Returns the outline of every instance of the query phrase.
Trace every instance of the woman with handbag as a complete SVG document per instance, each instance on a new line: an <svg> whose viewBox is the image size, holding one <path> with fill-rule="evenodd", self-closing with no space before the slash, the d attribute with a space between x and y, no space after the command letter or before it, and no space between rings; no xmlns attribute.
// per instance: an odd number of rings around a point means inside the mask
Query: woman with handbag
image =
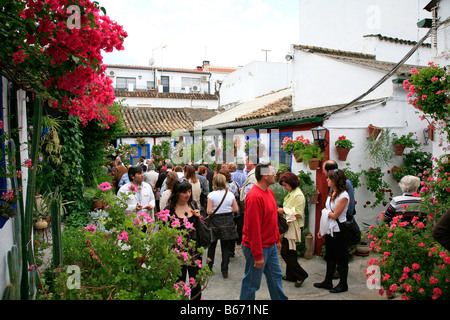
<svg viewBox="0 0 450 320"><path fill-rule="evenodd" d="M326 264L326 271L325 280L320 283L314 283L314 287L328 289L332 293L336 293L348 291L347 279L348 271L348 252L345 233L342 225L347 219L347 212L350 198L347 190L346 177L343 171L338 169L327 171L327 183L330 188L330 192L326 202L326 207L322 212L320 232L317 235L319 239L325 236L325 244L326 252L325 256ZM336 267L339 274L340 280L337 286L333 288L332 281Z"/></svg>
<svg viewBox="0 0 450 320"><path fill-rule="evenodd" d="M214 262L216 245L219 238L221 242L222 259L221 266L221 271L224 278L228 278L228 267L230 258L233 252L234 242L238 237L236 226L232 215L240 210L233 194L228 191L226 177L222 174L217 174L213 179L213 191L208 194L207 206L208 222L212 236L211 243L208 249L208 266L212 269Z"/></svg>
<svg viewBox="0 0 450 320"><path fill-rule="evenodd" d="M300 287L308 276L308 273L302 268L298 262L296 243L301 242L301 234L304 224L304 220L305 198L300 188L300 180L293 172L286 172L280 177L279 182L288 192L288 193L284 199L283 208L278 209L278 214L284 214L288 223L288 231L283 235L281 243L281 255L286 264L286 274L282 279L295 282L295 287Z"/></svg>
<svg viewBox="0 0 450 320"><path fill-rule="evenodd" d="M200 245L198 239L197 227L199 223L203 223L200 220L200 212L192 198L192 185L186 180L181 182L177 181L173 186L171 195L169 199L168 205L165 209L169 210L171 215L175 215L180 221L180 226L176 228L182 229L185 228L184 221L186 217L188 222L194 224L194 229L189 229L187 241L196 240L196 247L189 253L196 258L191 260L203 260L198 251ZM198 265L193 264L188 266L183 264L182 269L182 274L178 280L186 283L186 277L188 273L190 278L195 278L197 275L200 269ZM200 300L201 298L201 285L197 284L191 291L191 299Z"/></svg>

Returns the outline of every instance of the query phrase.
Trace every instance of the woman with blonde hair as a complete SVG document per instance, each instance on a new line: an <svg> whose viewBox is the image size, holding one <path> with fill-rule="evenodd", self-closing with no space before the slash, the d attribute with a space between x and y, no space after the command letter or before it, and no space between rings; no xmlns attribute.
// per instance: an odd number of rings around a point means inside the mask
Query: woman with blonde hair
<svg viewBox="0 0 450 320"><path fill-rule="evenodd" d="M201 186L200 182L197 177L195 168L191 165L186 165L184 173L184 177L191 183L192 187L192 195L193 199L196 203L198 208L202 207L201 206L200 200L201 192Z"/></svg>
<svg viewBox="0 0 450 320"><path fill-rule="evenodd" d="M163 210L167 205L168 201L172 192L173 185L178 181L178 176L176 172L171 171L167 174L166 181L166 189L162 194L160 200L160 206Z"/></svg>
<svg viewBox="0 0 450 320"><path fill-rule="evenodd" d="M210 223L210 227L212 235L211 243L208 249L208 258L210 259L208 266L212 269L214 262L216 245L219 238L221 242L222 259L221 271L224 278L228 278L228 267L230 258L233 252L234 242L238 237L237 231L233 217L233 213L240 211L234 195L228 191L226 177L222 174L218 173L213 180L213 191L208 194L207 207L207 212Z"/></svg>

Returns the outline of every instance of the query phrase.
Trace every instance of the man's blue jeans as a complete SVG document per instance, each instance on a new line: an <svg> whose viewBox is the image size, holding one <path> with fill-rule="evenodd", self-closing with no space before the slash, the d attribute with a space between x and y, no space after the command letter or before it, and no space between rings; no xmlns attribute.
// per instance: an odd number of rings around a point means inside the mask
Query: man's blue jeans
<svg viewBox="0 0 450 320"><path fill-rule="evenodd" d="M289 298L283 293L282 282L282 272L279 260L277 247L275 243L272 247L263 248L264 266L261 270L254 267L255 261L250 249L242 244L242 250L246 259L245 272L241 285L240 300L255 300L255 293L259 290L263 273L265 276L269 292L272 300L286 300Z"/></svg>

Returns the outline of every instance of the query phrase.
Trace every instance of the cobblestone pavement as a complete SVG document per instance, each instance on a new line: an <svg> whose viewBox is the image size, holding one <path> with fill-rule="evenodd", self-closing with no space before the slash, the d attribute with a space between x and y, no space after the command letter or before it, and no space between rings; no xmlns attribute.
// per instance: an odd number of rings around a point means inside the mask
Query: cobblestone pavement
<svg viewBox="0 0 450 320"><path fill-rule="evenodd" d="M283 290L290 300L387 300L386 295L380 296L377 289L369 289L367 283L367 279L364 271L367 267L367 262L373 254L371 256L363 257L354 255L349 262L349 271L348 280L349 290L346 292L335 294L329 292L328 290L315 288L312 283L323 281L325 273L326 265L325 261L322 257L314 256L311 259L299 258L299 262L302 267L309 275L301 287L295 287L293 282L283 281ZM221 256L219 243L217 246L215 260L216 274L211 277L206 290L203 291L202 298L205 300L239 300L241 282L243 275L245 263L245 259L240 246L236 246L236 250L235 257L231 258L229 266L229 277L225 280L220 271ZM270 300L270 296L263 276L260 289L256 294L256 300ZM281 256L279 256L282 269L285 273L285 264ZM335 279L332 284L336 285L339 280Z"/></svg>

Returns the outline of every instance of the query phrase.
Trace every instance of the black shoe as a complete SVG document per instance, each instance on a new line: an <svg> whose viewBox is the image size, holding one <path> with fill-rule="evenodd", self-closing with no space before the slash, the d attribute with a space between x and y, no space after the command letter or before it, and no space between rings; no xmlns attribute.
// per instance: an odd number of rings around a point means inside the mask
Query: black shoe
<svg viewBox="0 0 450 320"><path fill-rule="evenodd" d="M320 283L313 283L314 287L318 288L327 289L332 289L333 287L331 282L324 281Z"/></svg>
<svg viewBox="0 0 450 320"><path fill-rule="evenodd" d="M338 284L337 286L329 290L331 294L332 293L337 293L344 292L348 291L348 285L344 284Z"/></svg>

